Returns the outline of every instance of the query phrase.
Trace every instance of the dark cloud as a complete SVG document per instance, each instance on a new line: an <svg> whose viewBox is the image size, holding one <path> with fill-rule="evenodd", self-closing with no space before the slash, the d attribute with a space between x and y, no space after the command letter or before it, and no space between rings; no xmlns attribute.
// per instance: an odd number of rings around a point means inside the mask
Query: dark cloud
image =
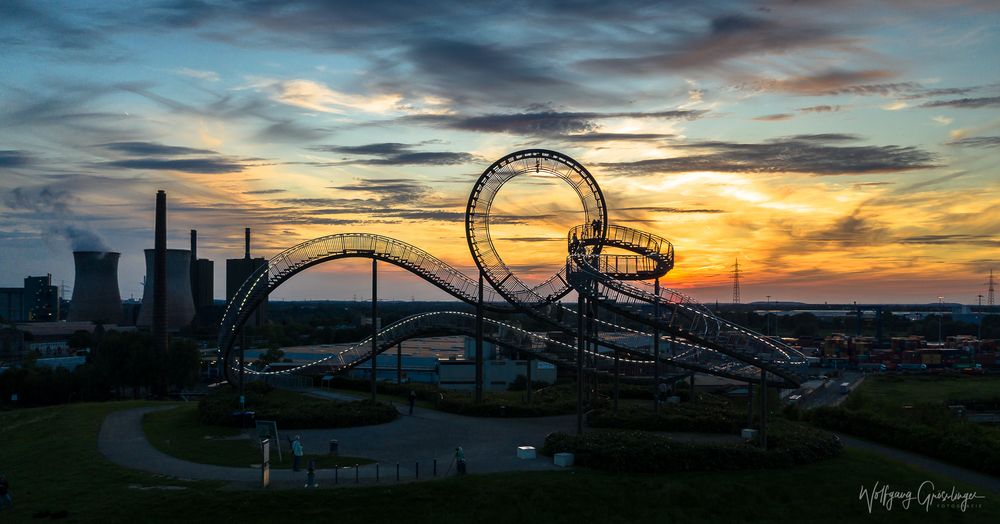
<svg viewBox="0 0 1000 524"><path fill-rule="evenodd" d="M853 134L833 133L821 133L817 134L802 134L789 137L793 140L817 142L828 142L851 141L856 141L861 139L861 137Z"/></svg>
<svg viewBox="0 0 1000 524"><path fill-rule="evenodd" d="M416 115L402 118L406 122L476 132L505 133L518 135L563 137L567 135L586 134L598 131L599 126L597 121L616 118L628 118L678 120L691 120L701 117L707 111L695 110L670 110L654 112L569 112L547 111L504 114L492 114L473 116L451 115Z"/></svg>
<svg viewBox="0 0 1000 524"><path fill-rule="evenodd" d="M859 207L848 215L837 220L828 228L804 236L799 239L814 242L828 242L845 245L850 244L876 244L890 239L889 230L870 217L863 216L862 211Z"/></svg>
<svg viewBox="0 0 1000 524"><path fill-rule="evenodd" d="M904 99L915 99L942 96L956 96L963 95L975 92L981 89L980 85L971 87L939 88L925 89L919 92L909 94L901 97Z"/></svg>
<svg viewBox="0 0 1000 524"><path fill-rule="evenodd" d="M244 191L243 194L252 195L262 195L275 194L282 193L288 191L285 189L264 189L260 190L254 190Z"/></svg>
<svg viewBox="0 0 1000 524"><path fill-rule="evenodd" d="M552 139L567 142L579 142L583 143L596 142L626 141L647 141L668 140L677 136L673 134L653 133L619 133L597 132L579 133L577 134L551 136Z"/></svg>
<svg viewBox="0 0 1000 524"><path fill-rule="evenodd" d="M323 145L310 147L311 150L344 154L351 156L368 156L376 158L356 159L349 160L344 163L371 165L457 165L478 162L479 158L469 153L461 152L435 152L413 151L415 145L398 143L376 143L357 146Z"/></svg>
<svg viewBox="0 0 1000 524"><path fill-rule="evenodd" d="M313 127L300 124L290 120L283 120L267 124L263 127L254 135L254 139L265 142L288 143L295 143L313 141L322 139L333 133L332 129L321 127Z"/></svg>
<svg viewBox="0 0 1000 524"><path fill-rule="evenodd" d="M31 156L26 152L15 150L0 150L0 169L7 168L14 168L25 167L31 163Z"/></svg>
<svg viewBox="0 0 1000 524"><path fill-rule="evenodd" d="M35 2L20 0L5 0L2 9L3 23L0 23L0 35L4 40L4 45L24 45L42 43L59 50L68 51L86 51L106 42L105 36L95 27L87 27L69 22L63 17L61 9L46 9ZM88 56L77 53L73 56ZM30 38L23 37L31 34Z"/></svg>
<svg viewBox="0 0 1000 524"><path fill-rule="evenodd" d="M694 171L738 172L753 173L784 172L808 173L822 175L857 174L904 171L934 167L935 155L917 148L892 145L888 146L849 146L829 145L815 139L804 139L791 137L762 143L698 142L673 146L680 150L695 150L696 154L631 162L600 164L617 173L632 175ZM842 135L834 135L833 142L841 140Z"/></svg>
<svg viewBox="0 0 1000 524"><path fill-rule="evenodd" d="M562 242L566 242L566 238L562 237L504 237L494 239L496 240L513 242L532 243Z"/></svg>
<svg viewBox="0 0 1000 524"><path fill-rule="evenodd" d="M598 73L635 75L656 74L692 69L711 69L727 61L748 56L758 56L773 53L786 53L794 49L817 48L846 43L849 39L836 34L830 25L814 25L801 22L784 21L773 18L752 17L740 14L726 14L712 18L703 31L684 34L677 38L647 39L644 51L633 56L589 59L580 62L579 66Z"/></svg>
<svg viewBox="0 0 1000 524"><path fill-rule="evenodd" d="M534 99L533 93L541 94L550 90L558 90L565 93L580 91L580 87L556 75L552 69L533 62L535 55L516 48L508 48L468 41L431 38L414 43L406 52L407 59L418 72L417 76L407 76L410 82L424 82L433 91L450 98L467 98L466 90L470 93L490 93L515 102L525 98Z"/></svg>
<svg viewBox="0 0 1000 524"><path fill-rule="evenodd" d="M680 208L670 207L648 206L636 206L634 207L624 207L612 208L617 211L642 211L654 213L674 213L678 214L699 213L707 213L712 214L719 213L723 213L726 211L720 209L702 208Z"/></svg>
<svg viewBox="0 0 1000 524"><path fill-rule="evenodd" d="M896 73L886 70L861 70L857 71L831 70L818 73L795 76L781 79L757 79L740 84L737 88L753 91L781 92L807 96L849 94L860 95L887 95L917 88L917 84L911 83L871 84L870 82L894 77Z"/></svg>
<svg viewBox="0 0 1000 524"><path fill-rule="evenodd" d="M430 192L430 188L423 184L407 179L372 179L362 179L351 185L334 186L329 188L341 192L371 194L379 205L387 205L411 203L420 200Z"/></svg>
<svg viewBox="0 0 1000 524"><path fill-rule="evenodd" d="M842 110L842 106L838 105L819 105L815 106L804 107L796 110L804 113L813 113L836 112Z"/></svg>
<svg viewBox="0 0 1000 524"><path fill-rule="evenodd" d="M244 165L236 162L215 158L196 158L174 159L150 158L143 158L139 159L124 159L101 163L97 166L123 169L140 170L153 170L178 171L191 173L220 174L241 172L245 169Z"/></svg>
<svg viewBox="0 0 1000 524"><path fill-rule="evenodd" d="M760 121L779 121L788 120L794 117L794 114L784 113L774 114L758 116L753 118L753 120Z"/></svg>
<svg viewBox="0 0 1000 524"><path fill-rule="evenodd" d="M1000 147L1000 136L981 136L977 137L969 137L953 140L946 143L949 145L963 147L992 148L996 148Z"/></svg>
<svg viewBox="0 0 1000 524"><path fill-rule="evenodd" d="M190 155L217 154L215 151L178 146L173 146L165 145L153 142L131 141L132 142L119 142L100 144L100 147L117 152L129 155L142 156L173 156Z"/></svg>
<svg viewBox="0 0 1000 524"><path fill-rule="evenodd" d="M953 245L957 244L987 247L1000 247L1000 238L994 236L984 235L962 234L941 234L939 235L925 235L900 238L898 242L907 244Z"/></svg>
<svg viewBox="0 0 1000 524"><path fill-rule="evenodd" d="M920 107L933 108L945 107L962 108L1000 107L1000 96L994 97L966 98L948 100L930 101L920 105Z"/></svg>

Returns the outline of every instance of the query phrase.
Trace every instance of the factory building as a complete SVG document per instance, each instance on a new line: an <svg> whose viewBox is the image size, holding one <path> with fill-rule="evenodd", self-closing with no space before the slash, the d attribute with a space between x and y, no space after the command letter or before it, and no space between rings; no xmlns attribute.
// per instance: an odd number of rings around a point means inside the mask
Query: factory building
<svg viewBox="0 0 1000 524"><path fill-rule="evenodd" d="M197 255L197 231L193 229L190 231L191 237L191 262L190 271L191 291L197 319L199 324L205 324L206 317L209 313L214 303L214 261L207 259L199 259Z"/></svg>
<svg viewBox="0 0 1000 524"><path fill-rule="evenodd" d="M263 267L267 267L267 260L263 258L251 258L250 249L250 228L245 228L245 250L244 257L240 259L226 259L226 302L230 302L237 293L247 278ZM267 300L266 297L263 303L252 313L246 325L258 327L266 323Z"/></svg>
<svg viewBox="0 0 1000 524"><path fill-rule="evenodd" d="M122 320L122 304L118 282L118 265L120 254L116 252L86 251L74 251L75 277L71 303L67 317L67 321L89 321L102 324L120 324Z"/></svg>
<svg viewBox="0 0 1000 524"><path fill-rule="evenodd" d="M6 322L16 322L25 321L27 316L24 306L24 287L17 288L13 287L4 287L0 289L0 319Z"/></svg>
<svg viewBox="0 0 1000 524"><path fill-rule="evenodd" d="M60 304L59 287L51 284L51 274L35 277L31 276L24 278L24 288L0 288L0 316L6 321L16 322L31 321L55 321L60 319Z"/></svg>

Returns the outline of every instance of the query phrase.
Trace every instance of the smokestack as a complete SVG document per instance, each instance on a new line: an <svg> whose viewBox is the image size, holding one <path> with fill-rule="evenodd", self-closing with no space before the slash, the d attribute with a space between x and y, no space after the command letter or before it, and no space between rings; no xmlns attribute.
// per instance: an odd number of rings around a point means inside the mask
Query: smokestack
<svg viewBox="0 0 1000 524"><path fill-rule="evenodd" d="M251 230L248 226L245 230L245 260L251 260L250 249L250 232Z"/></svg>
<svg viewBox="0 0 1000 524"><path fill-rule="evenodd" d="M190 243L191 247L190 252L190 262L189 275L192 297L197 296L197 292L199 284L197 266L197 231L194 229L190 229Z"/></svg>
<svg viewBox="0 0 1000 524"><path fill-rule="evenodd" d="M98 323L119 324L122 319L122 304L119 290L117 270L120 254L116 252L86 251L74 251L75 271L75 281L67 321L90 321Z"/></svg>
<svg viewBox="0 0 1000 524"><path fill-rule="evenodd" d="M190 233L191 255L192 265L197 259L197 230L191 228Z"/></svg>
<svg viewBox="0 0 1000 524"><path fill-rule="evenodd" d="M155 222L155 238L152 269L153 275L152 331L154 342L154 351L161 355L166 355L167 349L167 281L166 277L167 263L166 234L166 195L163 190L159 190L156 195Z"/></svg>

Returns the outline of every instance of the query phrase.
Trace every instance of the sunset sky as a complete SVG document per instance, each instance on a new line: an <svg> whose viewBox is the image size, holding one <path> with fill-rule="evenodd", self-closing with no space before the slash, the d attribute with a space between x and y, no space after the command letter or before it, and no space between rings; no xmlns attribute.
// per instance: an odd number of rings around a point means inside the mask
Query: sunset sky
<svg viewBox="0 0 1000 524"><path fill-rule="evenodd" d="M590 168L607 197L610 221L657 233L674 242L678 262L664 282L707 302L731 300L731 266L738 256L743 272L743 300L898 302L976 302L990 268L1000 270L1000 4L994 0L687 2L519 2L251 1L63 2L3 0L0 11L0 286L20 286L23 276L49 273L72 289L72 246L121 251L120 284L123 297L141 296L142 249L152 247L154 192L168 192L168 247L188 248L188 229L199 229L199 255L216 260L216 297L224 297L224 259L242 256L243 227L253 227L255 256L270 256L303 240L334 233L374 231L412 243L472 274L473 266L465 241L462 218L471 185L491 162L520 148L550 148L568 154ZM499 194L494 211L510 218L492 232L506 261L529 278L545 278L564 261L566 229L579 221L581 206L567 185L531 178L515 180ZM360 299L371 294L366 261L337 261L315 268L283 285L273 296L280 299ZM446 295L400 270L386 268L382 299L439 299Z"/></svg>

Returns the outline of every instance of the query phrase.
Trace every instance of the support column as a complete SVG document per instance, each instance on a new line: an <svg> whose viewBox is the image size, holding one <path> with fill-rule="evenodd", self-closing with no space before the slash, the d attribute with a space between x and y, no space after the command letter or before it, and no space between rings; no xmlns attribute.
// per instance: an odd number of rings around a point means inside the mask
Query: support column
<svg viewBox="0 0 1000 524"><path fill-rule="evenodd" d="M484 320L483 309L483 292L484 280L482 272L480 270L478 284L478 299L476 309L476 330L475 353L475 403L482 403L484 374L483 371L483 340L484 336L483 331L483 324Z"/></svg>
<svg viewBox="0 0 1000 524"><path fill-rule="evenodd" d="M401 384L402 374L402 362L401 343L397 343L397 384Z"/></svg>
<svg viewBox="0 0 1000 524"><path fill-rule="evenodd" d="M371 393L373 402L377 400L377 365L376 361L377 354L378 318L377 295L377 260L373 258L372 263L372 324L371 347L371 355L370 359L371 367Z"/></svg>
<svg viewBox="0 0 1000 524"><path fill-rule="evenodd" d="M658 412L660 401L659 395L660 395L660 336L658 324L659 320L659 293L660 289L659 282L659 278L654 279L654 301L653 314L654 318L653 333L654 372L654 383L653 387L654 407L654 412Z"/></svg>
<svg viewBox="0 0 1000 524"><path fill-rule="evenodd" d="M746 428L753 428L753 390L755 386L752 381L747 383L747 423Z"/></svg>
<svg viewBox="0 0 1000 524"><path fill-rule="evenodd" d="M690 377L690 397L689 402L694 403L696 399L695 392L695 374L693 371Z"/></svg>
<svg viewBox="0 0 1000 524"><path fill-rule="evenodd" d="M761 447L766 450L767 446L767 398L768 398L766 377L767 373L765 369L761 369L761 384L760 405L761 409L760 434Z"/></svg>
<svg viewBox="0 0 1000 524"><path fill-rule="evenodd" d="M239 403L241 412L245 410L245 351L247 339L245 329L244 327L241 331L241 338L239 360Z"/></svg>
<svg viewBox="0 0 1000 524"><path fill-rule="evenodd" d="M583 364L585 339L584 336L584 314L585 300L582 292L578 292L578 296L577 311L578 315L577 338L577 361L576 365L577 383L577 435L582 435L583 431L583 420L584 368Z"/></svg>
<svg viewBox="0 0 1000 524"><path fill-rule="evenodd" d="M616 349L614 352L614 365L613 388L613 410L616 415L618 411L619 397L620 390L619 389L620 363L620 357L619 353Z"/></svg>
<svg viewBox="0 0 1000 524"><path fill-rule="evenodd" d="M533 387L532 376L532 371L533 361L530 352L527 356L526 383L526 393L528 405L532 402L532 391Z"/></svg>

